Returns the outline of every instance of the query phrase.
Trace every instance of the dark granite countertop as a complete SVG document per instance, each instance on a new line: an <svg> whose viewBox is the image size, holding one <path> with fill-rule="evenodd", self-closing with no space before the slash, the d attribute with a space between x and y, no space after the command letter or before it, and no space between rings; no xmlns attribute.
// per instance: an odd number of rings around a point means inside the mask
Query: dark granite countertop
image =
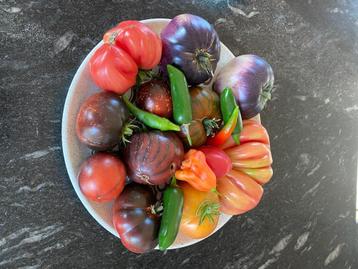
<svg viewBox="0 0 358 269"><path fill-rule="evenodd" d="M357 268L357 227L355 223L358 133L358 2L351 0L292 0L222 1L218 0L162 1L35 1L7 0L0 2L0 150L0 268L246 268L338 268ZM275 175L265 189L264 199L256 209L239 217L235 217L220 231L208 239L194 246L164 253L156 252L140 255L131 254L89 215L74 192L66 171L61 149L61 117L67 90L77 68L86 55L100 39L104 30L125 19L141 19L159 17L172 17L185 11L205 17L214 25L222 41L236 54L253 53L263 56L273 65L277 88L273 98L261 117L271 136Z"/></svg>

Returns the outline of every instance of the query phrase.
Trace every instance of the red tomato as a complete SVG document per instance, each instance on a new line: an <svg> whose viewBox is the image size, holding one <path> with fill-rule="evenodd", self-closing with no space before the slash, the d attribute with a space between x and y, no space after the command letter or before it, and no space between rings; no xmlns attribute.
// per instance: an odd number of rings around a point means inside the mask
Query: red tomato
<svg viewBox="0 0 358 269"><path fill-rule="evenodd" d="M215 174L217 178L218 178L222 177L232 169L232 162L229 157L224 151L217 147L213 146L204 146L198 149L203 152L205 154L206 160L207 163L212 170Z"/></svg>
<svg viewBox="0 0 358 269"><path fill-rule="evenodd" d="M80 188L83 194L90 200L98 202L105 202L113 200L121 193L124 187L126 176L125 168L120 159L108 153L96 153L88 158L81 166L78 177Z"/></svg>
<svg viewBox="0 0 358 269"><path fill-rule="evenodd" d="M162 48L162 43L160 37L147 26L139 21L134 21L131 20L127 21L123 21L113 28L106 32L103 38L103 42L114 44L128 53L136 63L140 69L151 69L156 66L157 66L161 58Z"/></svg>
<svg viewBox="0 0 358 269"><path fill-rule="evenodd" d="M122 49L112 45L108 44L103 44L94 54L91 58L89 64L90 71L93 81L102 89L115 92L119 94L124 94L131 87L135 85L136 81L136 76L138 72L138 69L136 64L129 54Z"/></svg>

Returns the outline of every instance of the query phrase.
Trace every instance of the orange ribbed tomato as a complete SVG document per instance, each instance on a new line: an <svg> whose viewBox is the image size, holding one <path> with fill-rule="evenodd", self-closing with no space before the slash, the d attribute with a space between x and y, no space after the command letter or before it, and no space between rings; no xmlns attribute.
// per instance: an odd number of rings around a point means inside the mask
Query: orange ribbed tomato
<svg viewBox="0 0 358 269"><path fill-rule="evenodd" d="M220 194L220 210L227 214L233 215L242 214L256 207L261 199L263 192L262 185L268 182L271 178L273 173L271 165L272 163L272 157L269 144L269 138L266 130L259 122L252 120L248 120L244 122L244 127L240 135L240 145L235 145L235 142L231 139L225 143L222 147L231 160L233 169L223 177L219 178L217 182L217 189Z"/></svg>

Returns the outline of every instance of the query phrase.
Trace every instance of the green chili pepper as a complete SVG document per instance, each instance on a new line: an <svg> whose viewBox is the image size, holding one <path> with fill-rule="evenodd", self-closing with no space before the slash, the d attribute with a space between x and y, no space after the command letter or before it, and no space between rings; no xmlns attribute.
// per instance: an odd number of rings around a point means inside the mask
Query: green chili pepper
<svg viewBox="0 0 358 269"><path fill-rule="evenodd" d="M221 110L224 122L225 123L227 123L235 108L238 107L235 98L231 89L230 88L226 88L221 92L220 97L220 102ZM243 127L243 125L241 115L239 110L239 113L237 121L236 126L232 134L232 136L237 145L238 144L240 143L239 138L239 136Z"/></svg>
<svg viewBox="0 0 358 269"><path fill-rule="evenodd" d="M191 101L187 83L184 75L182 71L171 65L167 65L167 69L170 81L171 93L173 105L173 115L174 121L178 124L183 125L181 124L186 124L192 121L192 112Z"/></svg>
<svg viewBox="0 0 358 269"><path fill-rule="evenodd" d="M159 233L159 249L164 250L168 248L175 240L178 233L180 223L182 215L183 205L184 202L183 191L175 185L175 178L173 178L172 183L164 192L163 199L163 205L164 209L162 217L161 222Z"/></svg>
<svg viewBox="0 0 358 269"><path fill-rule="evenodd" d="M140 109L130 102L127 98L123 96L123 100L129 110L135 117L146 125L154 129L157 129L163 131L180 131L180 127L167 119L156 115L146 111Z"/></svg>

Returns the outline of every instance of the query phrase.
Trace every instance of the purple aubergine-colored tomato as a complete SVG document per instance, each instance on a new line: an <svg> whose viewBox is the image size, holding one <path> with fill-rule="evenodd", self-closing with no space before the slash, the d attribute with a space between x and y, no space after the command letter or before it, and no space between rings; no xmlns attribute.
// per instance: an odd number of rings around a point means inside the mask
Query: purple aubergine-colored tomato
<svg viewBox="0 0 358 269"><path fill-rule="evenodd" d="M225 65L218 73L213 86L214 90L219 93L227 87L231 88L239 105L241 114L243 119L248 119L253 117L262 111L267 101L271 98L271 94L274 82L274 75L271 66L262 58L256 55L242 55L235 58Z"/></svg>
<svg viewBox="0 0 358 269"><path fill-rule="evenodd" d="M173 64L184 72L187 82L191 85L196 85L204 82L211 78L215 70L220 57L220 41L216 32L211 24L201 17L189 14L182 14L173 18L166 27L162 30L161 35L163 46L163 51L161 64L164 70L166 70L166 64Z"/></svg>
<svg viewBox="0 0 358 269"><path fill-rule="evenodd" d="M151 131L149 132L145 132L134 134L131 138L130 142L126 147L124 153L127 169L128 176L134 181L142 184L157 185L166 184L174 174L175 172L180 166L184 156L184 151L183 144L174 132L169 132Z"/></svg>
<svg viewBox="0 0 358 269"><path fill-rule="evenodd" d="M160 216L153 210L157 201L154 193L149 186L141 185L134 183L125 186L123 191L116 200L113 207L113 224L124 246L129 250L135 253L143 253L151 250L156 247L160 223Z"/></svg>
<svg viewBox="0 0 358 269"><path fill-rule="evenodd" d="M92 95L82 104L78 113L76 123L76 132L80 141L89 147L96 150L105 150L113 148L120 140L122 132L122 129L128 119L129 115L128 109L118 94L107 92L100 92Z"/></svg>

